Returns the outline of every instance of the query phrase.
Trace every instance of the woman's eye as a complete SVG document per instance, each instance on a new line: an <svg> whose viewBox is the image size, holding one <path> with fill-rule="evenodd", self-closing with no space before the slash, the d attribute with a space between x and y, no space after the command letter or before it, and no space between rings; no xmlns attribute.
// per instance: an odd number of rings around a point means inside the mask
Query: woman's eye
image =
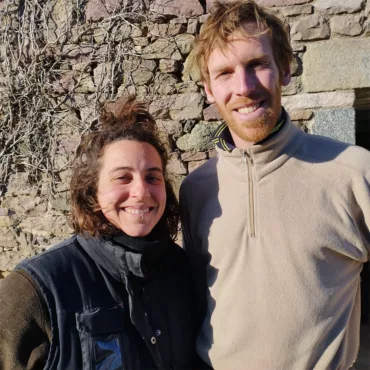
<svg viewBox="0 0 370 370"><path fill-rule="evenodd" d="M116 180L124 182L126 182L130 181L130 176L126 175L124 175L117 177L117 178Z"/></svg>
<svg viewBox="0 0 370 370"><path fill-rule="evenodd" d="M156 176L148 176L147 179L148 182L151 183L156 183L161 181L161 178L160 178Z"/></svg>

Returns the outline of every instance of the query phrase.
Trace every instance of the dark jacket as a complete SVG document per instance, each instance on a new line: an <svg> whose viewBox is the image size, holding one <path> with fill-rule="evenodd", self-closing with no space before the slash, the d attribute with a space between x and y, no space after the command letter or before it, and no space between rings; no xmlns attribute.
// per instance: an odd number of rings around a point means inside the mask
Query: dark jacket
<svg viewBox="0 0 370 370"><path fill-rule="evenodd" d="M47 363L44 369L107 369L189 369L194 367L196 326L193 292L187 260L183 250L167 238L155 241L149 241L121 235L115 238L105 239L87 238L75 236L50 249L42 254L20 264L17 268L26 271L36 283L47 305L50 315L52 335Z"/></svg>

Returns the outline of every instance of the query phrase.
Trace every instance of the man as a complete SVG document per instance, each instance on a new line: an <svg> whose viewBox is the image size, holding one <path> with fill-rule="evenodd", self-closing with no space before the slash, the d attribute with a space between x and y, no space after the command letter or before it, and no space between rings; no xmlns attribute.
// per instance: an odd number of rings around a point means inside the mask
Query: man
<svg viewBox="0 0 370 370"><path fill-rule="evenodd" d="M203 27L194 51L209 102L216 104L225 122L216 132L215 142L218 155L189 175L183 183L180 193L183 223L184 246L191 257L200 291L206 298L205 316L197 342L197 353L216 370L308 370L349 369L356 360L359 344L360 310L360 272L370 250L370 153L358 147L302 132L291 123L288 115L281 106L281 87L289 84L292 53L287 34L281 21L249 0L217 5Z"/></svg>

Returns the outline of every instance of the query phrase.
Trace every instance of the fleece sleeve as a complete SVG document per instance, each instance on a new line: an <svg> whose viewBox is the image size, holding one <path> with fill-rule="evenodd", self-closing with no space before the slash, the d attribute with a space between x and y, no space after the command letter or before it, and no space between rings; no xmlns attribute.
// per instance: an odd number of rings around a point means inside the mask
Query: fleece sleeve
<svg viewBox="0 0 370 370"><path fill-rule="evenodd" d="M206 295L208 290L206 272L207 262L201 252L201 247L202 246L193 241L198 239L194 236L195 230L192 230L191 225L191 213L196 211L191 209L191 197L186 196L186 187L183 183L180 189L180 210L182 229L183 247L190 261L191 270L196 289L197 309L197 317L198 325L200 326L206 313L207 307L207 299Z"/></svg>
<svg viewBox="0 0 370 370"><path fill-rule="evenodd" d="M50 317L45 302L31 277L23 271L17 271L11 273L8 277L0 281L0 369L5 370L15 370L30 369L34 370L43 369L47 359L51 335Z"/></svg>

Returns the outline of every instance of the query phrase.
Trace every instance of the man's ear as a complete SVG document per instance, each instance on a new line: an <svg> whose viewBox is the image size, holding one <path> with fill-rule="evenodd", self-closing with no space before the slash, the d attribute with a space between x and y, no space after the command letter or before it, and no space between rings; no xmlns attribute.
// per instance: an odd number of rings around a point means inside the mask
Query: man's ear
<svg viewBox="0 0 370 370"><path fill-rule="evenodd" d="M283 86L287 86L291 81L291 73L290 66L284 70L281 80L281 85Z"/></svg>
<svg viewBox="0 0 370 370"><path fill-rule="evenodd" d="M208 83L204 82L204 86L207 97L207 101L211 104L215 103L215 100L211 91L209 87Z"/></svg>

